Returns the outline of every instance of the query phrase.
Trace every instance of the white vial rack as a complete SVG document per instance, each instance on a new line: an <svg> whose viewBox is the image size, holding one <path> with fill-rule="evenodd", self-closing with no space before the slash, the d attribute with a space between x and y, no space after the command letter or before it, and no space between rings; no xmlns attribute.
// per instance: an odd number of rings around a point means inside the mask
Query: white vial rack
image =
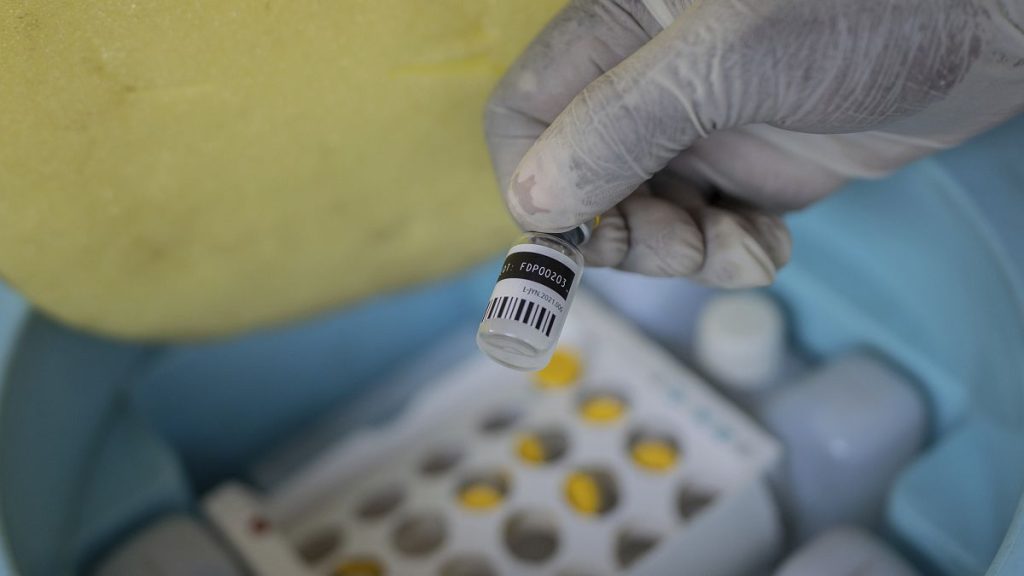
<svg viewBox="0 0 1024 576"><path fill-rule="evenodd" d="M259 493L239 483L228 483L206 497L203 509L256 576L444 576L665 574L686 572L708 576L738 576L767 564L781 547L781 531L764 479L779 467L778 443L681 364L586 293L580 293L552 363L538 374L525 374L500 367L481 355L473 355L439 378L424 382L416 402L385 426L355 432L270 493Z"/></svg>

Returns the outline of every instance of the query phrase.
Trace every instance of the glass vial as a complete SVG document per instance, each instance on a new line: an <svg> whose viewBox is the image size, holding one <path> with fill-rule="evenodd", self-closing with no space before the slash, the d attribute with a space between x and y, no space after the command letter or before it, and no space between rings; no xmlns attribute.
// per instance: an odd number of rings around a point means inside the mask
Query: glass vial
<svg viewBox="0 0 1024 576"><path fill-rule="evenodd" d="M479 327L476 340L479 348L494 360L507 367L520 370L538 370L546 366L556 346L584 267L584 259L578 247L588 240L593 224L586 224L566 232L557 234L529 232L520 237L508 253Z"/></svg>

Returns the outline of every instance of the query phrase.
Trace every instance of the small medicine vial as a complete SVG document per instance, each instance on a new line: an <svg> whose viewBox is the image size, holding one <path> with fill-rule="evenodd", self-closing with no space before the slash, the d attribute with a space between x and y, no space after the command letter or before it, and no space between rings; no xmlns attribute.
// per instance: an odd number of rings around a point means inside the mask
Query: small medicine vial
<svg viewBox="0 0 1024 576"><path fill-rule="evenodd" d="M596 221L562 233L528 232L519 238L506 257L477 333L477 346L495 361L507 367L519 370L538 370L545 367L555 349L574 295L582 275L584 259L579 249L589 238Z"/></svg>

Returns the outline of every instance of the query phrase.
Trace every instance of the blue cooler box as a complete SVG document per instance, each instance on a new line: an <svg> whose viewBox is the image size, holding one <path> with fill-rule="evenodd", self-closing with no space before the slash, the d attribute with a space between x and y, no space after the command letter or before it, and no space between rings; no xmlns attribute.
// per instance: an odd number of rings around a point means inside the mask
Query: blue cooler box
<svg viewBox="0 0 1024 576"><path fill-rule="evenodd" d="M0 287L0 573L45 576L85 573L115 543L164 513L195 511L197 495L229 476L243 476L254 461L332 407L374 394L372 384L430 345L438 335L475 321L492 286L496 265L490 263L451 280L380 299L310 321L214 343L162 346L112 341L73 331L30 309L21 298ZM1024 118L1020 118L956 150L917 163L882 181L856 183L826 201L789 218L795 241L793 260L773 288L791 311L802 348L824 357L863 344L882 351L915 376L928 393L933 425L929 448L897 481L889 501L887 522L892 541L909 554L927 574L1007 576L1024 575L1024 235Z"/></svg>

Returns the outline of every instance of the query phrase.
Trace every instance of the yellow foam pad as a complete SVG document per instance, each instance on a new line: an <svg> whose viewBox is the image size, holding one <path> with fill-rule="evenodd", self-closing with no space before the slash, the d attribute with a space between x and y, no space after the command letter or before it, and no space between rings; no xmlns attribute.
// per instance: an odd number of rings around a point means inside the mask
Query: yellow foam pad
<svg viewBox="0 0 1024 576"><path fill-rule="evenodd" d="M621 419L626 410L626 406L621 399L611 395L599 395L587 399L580 408L581 417L587 422L595 424L608 424L613 423Z"/></svg>
<svg viewBox="0 0 1024 576"><path fill-rule="evenodd" d="M384 567L377 561L370 559L353 559L339 564L333 571L334 576L384 576L385 572Z"/></svg>
<svg viewBox="0 0 1024 576"><path fill-rule="evenodd" d="M578 352L566 347L557 347L546 367L534 373L534 381L540 388L555 389L565 388L575 384L579 379L583 367L581 358Z"/></svg>
<svg viewBox="0 0 1024 576"><path fill-rule="evenodd" d="M633 461L642 468L655 472L665 472L675 467L678 459L678 451L671 443L661 440L640 440L632 445L631 453Z"/></svg>
<svg viewBox="0 0 1024 576"><path fill-rule="evenodd" d="M565 485L565 495L571 507L578 512L584 515L596 515L602 510L604 502L601 488L596 478L589 474L581 472L574 472L568 476Z"/></svg>
<svg viewBox="0 0 1024 576"><path fill-rule="evenodd" d="M46 311L71 324L118 336L169 339L215 335L289 319L425 279L436 278L493 255L516 235L500 201L483 138L482 111L487 97L506 67L566 0L410 1L404 0L264 0L93 2L57 0L48 2L6 2L0 16L0 275Z"/></svg>
<svg viewBox="0 0 1024 576"><path fill-rule="evenodd" d="M503 499L503 495L499 489L488 484L482 483L470 485L462 489L459 494L460 503L467 508L475 510L485 510L493 508L501 503Z"/></svg>

